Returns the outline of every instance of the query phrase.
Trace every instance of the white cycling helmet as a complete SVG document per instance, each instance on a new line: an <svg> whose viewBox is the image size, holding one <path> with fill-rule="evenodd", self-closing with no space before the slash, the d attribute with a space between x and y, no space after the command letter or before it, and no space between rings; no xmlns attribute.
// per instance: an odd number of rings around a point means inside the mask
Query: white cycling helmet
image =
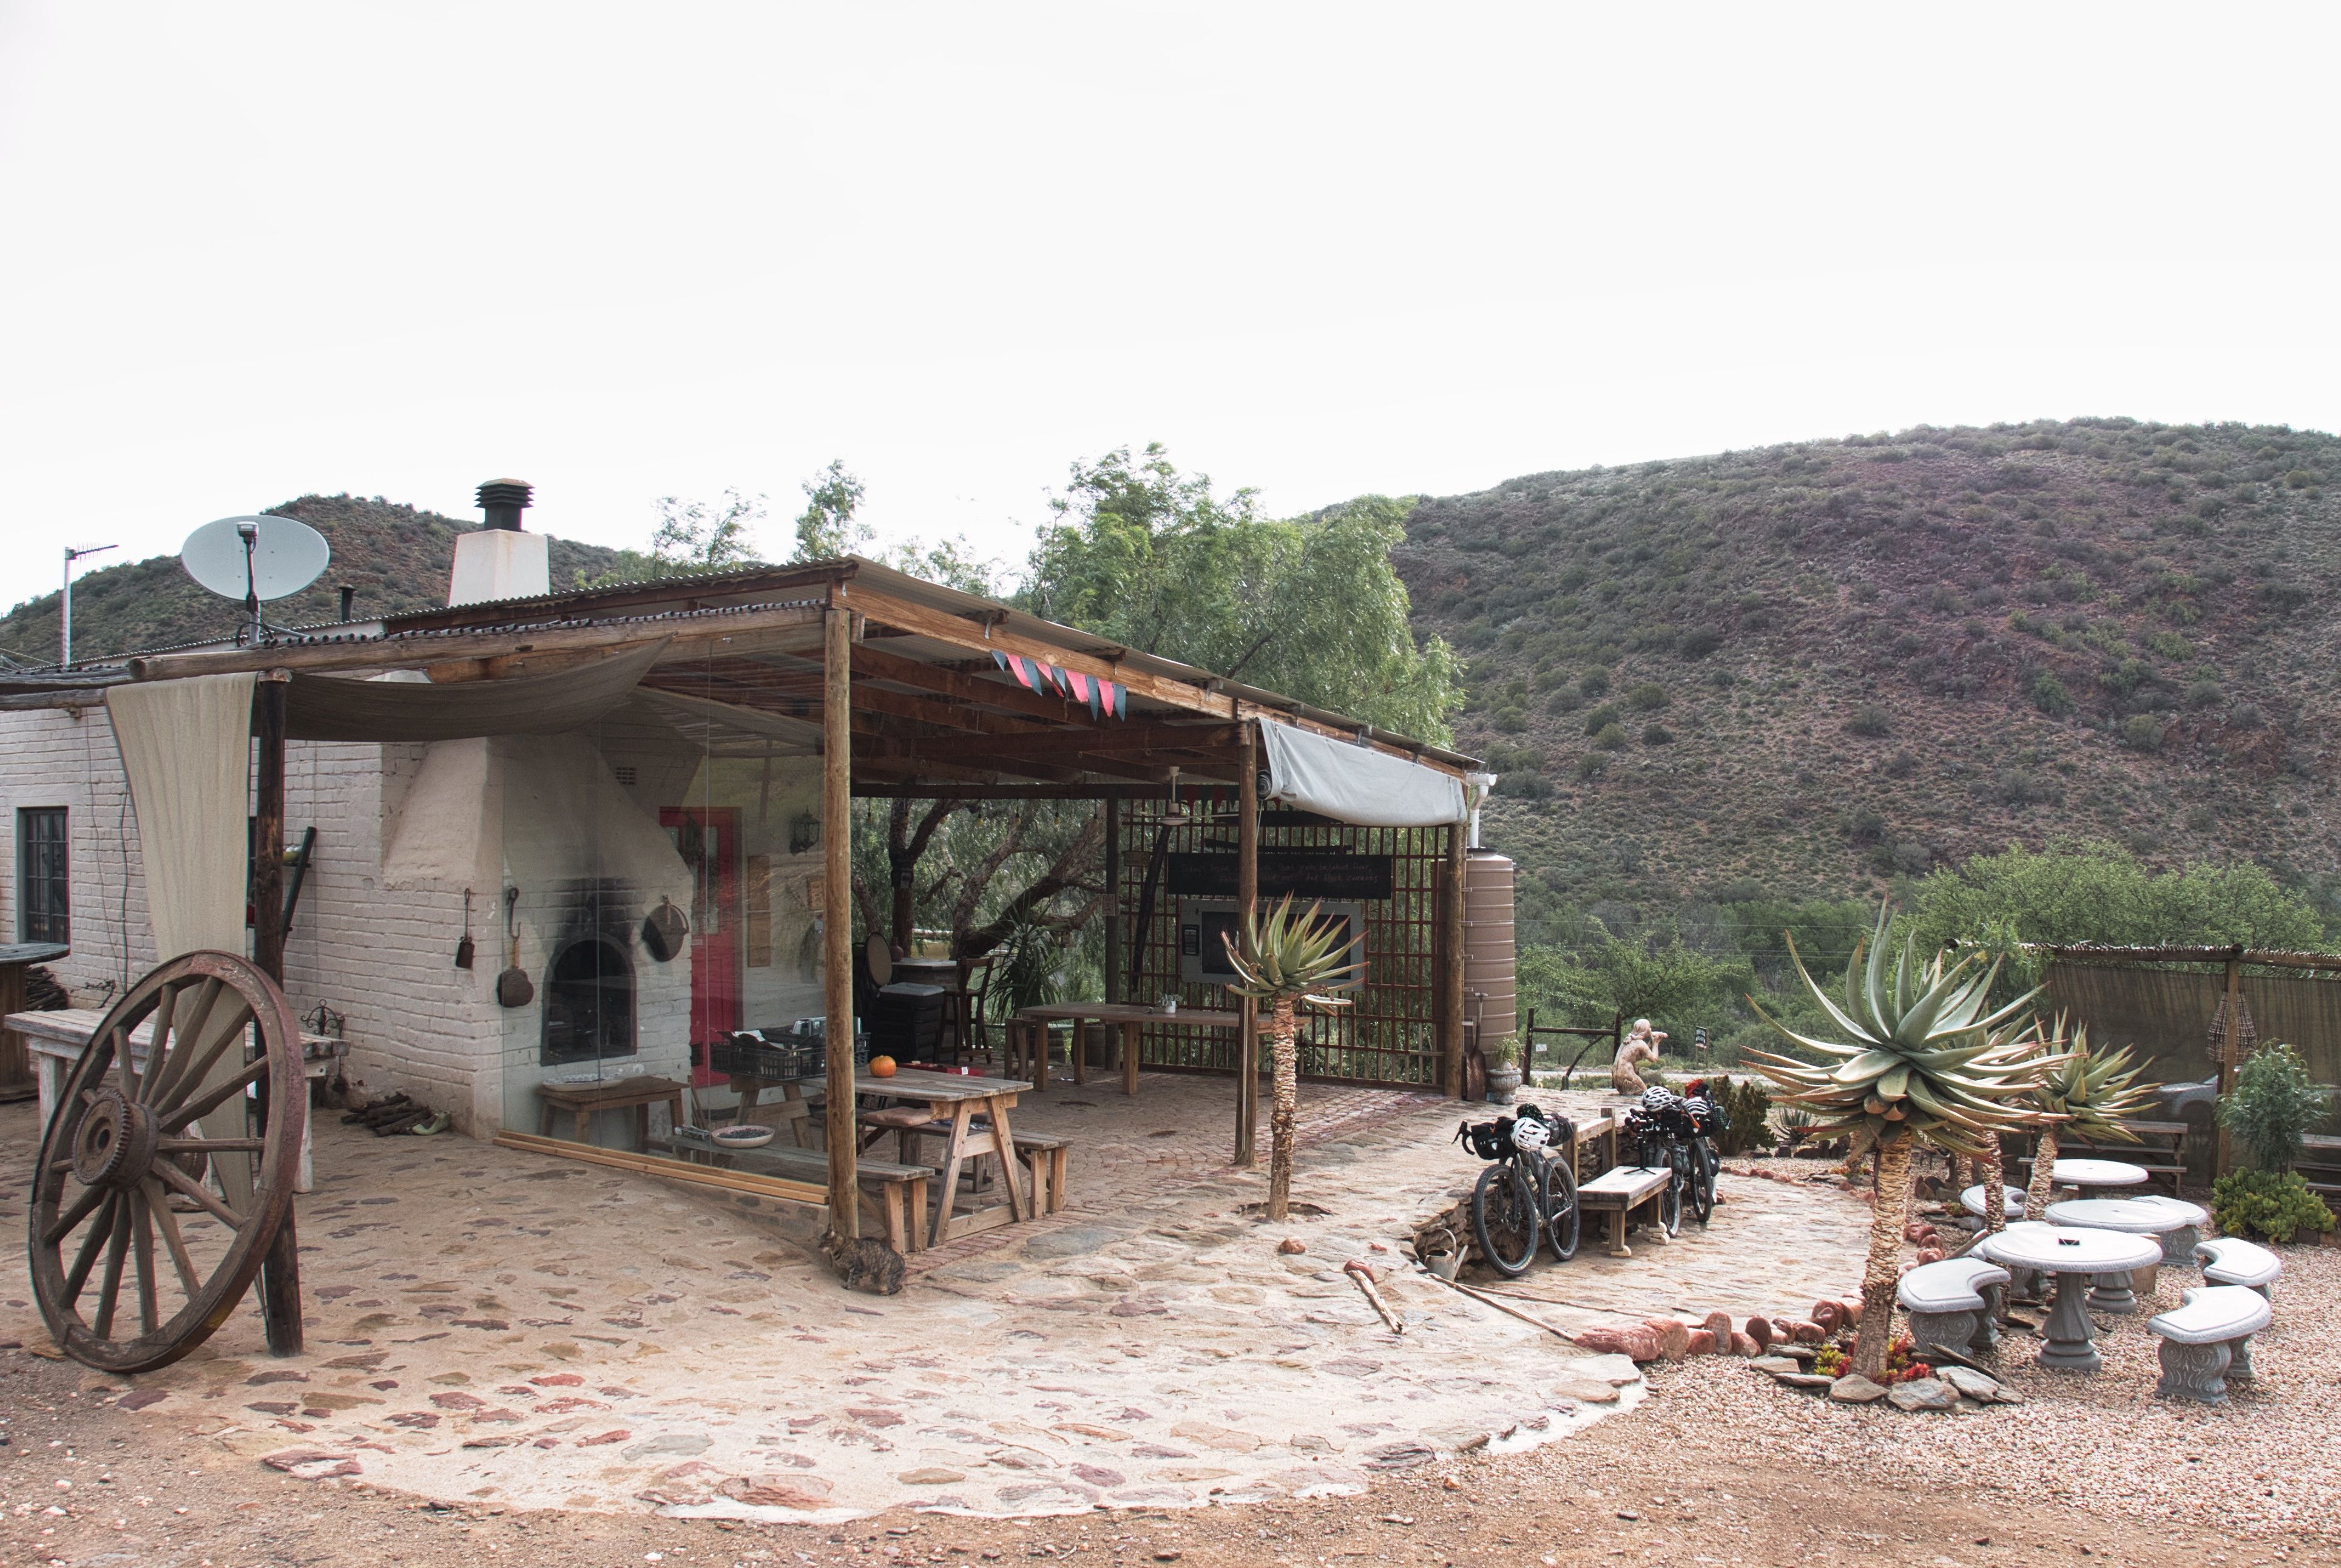
<svg viewBox="0 0 2341 1568"><path fill-rule="evenodd" d="M1641 1107L1648 1114L1657 1114L1665 1110L1673 1102L1674 1096L1665 1087L1653 1085L1646 1088L1641 1098Z"/></svg>
<svg viewBox="0 0 2341 1568"><path fill-rule="evenodd" d="M1523 1116L1516 1119L1511 1132L1511 1139L1514 1148L1531 1151L1549 1147L1552 1131L1547 1123L1533 1117Z"/></svg>
<svg viewBox="0 0 2341 1568"><path fill-rule="evenodd" d="M1706 1118L1712 1114L1713 1108L1709 1101L1703 1097L1690 1097L1684 1102L1683 1108L1687 1114L1696 1118Z"/></svg>

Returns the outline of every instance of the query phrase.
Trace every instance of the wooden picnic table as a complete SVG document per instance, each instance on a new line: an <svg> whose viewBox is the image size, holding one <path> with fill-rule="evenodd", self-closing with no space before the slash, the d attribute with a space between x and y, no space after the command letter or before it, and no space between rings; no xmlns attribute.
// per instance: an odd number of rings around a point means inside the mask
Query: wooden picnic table
<svg viewBox="0 0 2341 1568"><path fill-rule="evenodd" d="M93 1008L12 1013L0 1019L0 1026L21 1037L37 1076L39 1124L44 1136L73 1064L79 1060L106 1014ZM305 1033L302 1036L306 1079L323 1079L340 1040ZM295 1193L307 1193L314 1187L311 1117L304 1120L294 1185ZM132 1065L142 1073L152 1037L152 1017L133 1030L128 1047Z"/></svg>
<svg viewBox="0 0 2341 1568"><path fill-rule="evenodd" d="M1073 1039L1070 1053L1076 1084L1085 1084L1085 1054L1081 1043L1080 1025L1087 1021L1119 1027L1121 1064L1125 1095L1135 1096L1138 1092L1141 1029L1147 1025L1240 1031L1243 1015L1233 1011L1182 1007L1174 1013L1139 1004L1079 1002L1040 1005L1021 1009L1008 1025L1009 1066L1012 1072L1029 1064L1036 1090L1046 1089L1048 1028L1056 1022L1071 1024Z"/></svg>
<svg viewBox="0 0 2341 1568"><path fill-rule="evenodd" d="M1021 1080L907 1070L882 1078L862 1070L854 1078L856 1095L888 1097L925 1108L927 1121L947 1123L945 1154L936 1164L941 1174L941 1187L932 1208L931 1244L1031 1217L1033 1206L1018 1183L1018 1164L1009 1112L1033 1084ZM963 1214L953 1213L962 1168L970 1162L988 1155L998 1158L1006 1203L978 1204ZM986 1119L983 1127L972 1124L979 1114Z"/></svg>

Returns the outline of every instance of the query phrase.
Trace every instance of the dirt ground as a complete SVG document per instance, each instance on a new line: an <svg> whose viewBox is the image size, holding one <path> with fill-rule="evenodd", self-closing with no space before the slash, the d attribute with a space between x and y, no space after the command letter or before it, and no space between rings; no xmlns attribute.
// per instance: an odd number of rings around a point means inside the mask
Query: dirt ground
<svg viewBox="0 0 2341 1568"><path fill-rule="evenodd" d="M405 1495L274 1474L210 1443L84 1407L79 1370L15 1351L0 1353L0 1406L9 1413L0 1460L0 1567L174 1568L467 1562L550 1568L994 1561L1074 1557L1099 1563L1339 1564L1351 1562L1527 1565L1629 1563L1749 1564L2106 1563L2149 1567L2286 1561L2284 1545L2244 1547L2216 1536L2085 1517L2053 1501L1926 1492L1895 1474L1738 1452L1728 1435L1700 1430L1702 1385L1750 1374L1729 1362L1709 1361L1657 1373L1658 1395L1639 1411L1527 1454L1459 1460L1373 1483L1361 1495L1177 1510L1097 1510L1086 1515L1007 1521L894 1512L830 1527L421 1503ZM2303 1550L2290 1561L2334 1561Z"/></svg>

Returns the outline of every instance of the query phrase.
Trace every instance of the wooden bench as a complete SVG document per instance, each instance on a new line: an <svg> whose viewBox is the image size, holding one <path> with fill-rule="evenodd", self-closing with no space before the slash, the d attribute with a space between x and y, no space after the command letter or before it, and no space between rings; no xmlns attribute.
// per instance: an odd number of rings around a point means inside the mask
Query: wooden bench
<svg viewBox="0 0 2341 1568"><path fill-rule="evenodd" d="M2248 1336L2267 1325L2273 1315L2268 1300L2245 1286L2221 1285L2194 1288L2182 1292L2182 1307L2150 1319L2147 1328L2160 1338L2161 1377L2157 1389L2157 1397L2179 1397L2213 1404L2225 1403L2226 1378L2249 1380L2253 1374L2248 1353Z"/></svg>
<svg viewBox="0 0 2341 1568"><path fill-rule="evenodd" d="M1673 1173L1669 1169L1634 1166L1614 1166L1578 1187L1579 1212L1605 1214L1607 1226L1608 1255L1614 1257L1631 1256L1625 1240L1629 1219L1635 1209L1652 1203L1672 1179ZM1664 1238L1662 1227L1657 1233Z"/></svg>
<svg viewBox="0 0 2341 1568"><path fill-rule="evenodd" d="M927 1239L930 1183L936 1173L930 1167L865 1159L857 1160L857 1174L863 1186L876 1190L876 1211L886 1228L888 1240L897 1252L906 1253L924 1248ZM751 1149L706 1148L659 1137L652 1146L692 1162L754 1171L823 1183L829 1179L827 1154L771 1144Z"/></svg>
<svg viewBox="0 0 2341 1568"><path fill-rule="evenodd" d="M1017 1161L1028 1169L1031 1199L1031 1211L1034 1215L1062 1211L1067 1202L1071 1143L1060 1137L1011 1132ZM904 1159L911 1158L915 1140L923 1137L948 1138L951 1130L949 1122L926 1117L897 1118L889 1110L862 1114L858 1120L872 1131L868 1135L872 1142L890 1130L897 1133Z"/></svg>
<svg viewBox="0 0 2341 1568"><path fill-rule="evenodd" d="M2178 1195L2187 1174L2186 1149L2188 1128L2185 1122L2130 1121L2122 1124L2138 1137L2138 1143L2093 1142L2084 1136L2059 1133L2058 1158L2102 1158L2137 1165L2147 1171L2150 1178L2167 1178L2172 1196ZM2028 1172L2034 1161L2028 1154L2017 1160L2017 1166Z"/></svg>
<svg viewBox="0 0 2341 1568"><path fill-rule="evenodd" d="M2301 1174L2312 1190L2330 1201L2341 1195L2341 1134L2306 1134L2303 1140L2304 1148L2301 1157L2294 1162L2291 1169Z"/></svg>

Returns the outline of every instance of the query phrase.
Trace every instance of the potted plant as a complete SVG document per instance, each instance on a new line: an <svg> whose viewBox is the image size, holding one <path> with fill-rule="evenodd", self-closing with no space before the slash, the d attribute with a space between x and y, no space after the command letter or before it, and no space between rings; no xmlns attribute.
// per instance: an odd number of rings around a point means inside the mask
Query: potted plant
<svg viewBox="0 0 2341 1568"><path fill-rule="evenodd" d="M1487 1065L1487 1098L1491 1104L1510 1104L1523 1082L1522 1046L1516 1035L1507 1034L1482 1048L1482 1054Z"/></svg>

